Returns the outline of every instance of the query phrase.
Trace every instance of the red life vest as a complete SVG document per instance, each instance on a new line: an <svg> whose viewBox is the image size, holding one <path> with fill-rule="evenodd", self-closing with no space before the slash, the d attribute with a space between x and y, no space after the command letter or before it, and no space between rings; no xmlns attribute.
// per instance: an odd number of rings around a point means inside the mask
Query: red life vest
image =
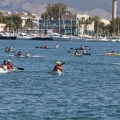
<svg viewBox="0 0 120 120"><path fill-rule="evenodd" d="M54 69L54 71L56 71L61 70L62 72L63 66L61 65L56 65Z"/></svg>

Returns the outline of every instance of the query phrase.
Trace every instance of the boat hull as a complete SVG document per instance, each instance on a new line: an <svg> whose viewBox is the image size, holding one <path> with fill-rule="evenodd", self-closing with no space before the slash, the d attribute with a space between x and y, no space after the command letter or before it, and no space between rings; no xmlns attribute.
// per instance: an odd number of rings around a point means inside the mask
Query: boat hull
<svg viewBox="0 0 120 120"><path fill-rule="evenodd" d="M120 56L120 53L105 53L105 56Z"/></svg>
<svg viewBox="0 0 120 120"><path fill-rule="evenodd" d="M30 39L33 40L48 40L53 41L53 38L45 37L34 37Z"/></svg>
<svg viewBox="0 0 120 120"><path fill-rule="evenodd" d="M18 38L15 36L0 36L0 40L9 40L7 39L12 40L16 40Z"/></svg>
<svg viewBox="0 0 120 120"><path fill-rule="evenodd" d="M73 56L78 57L82 57L82 54L76 54L78 55L72 54Z"/></svg>
<svg viewBox="0 0 120 120"><path fill-rule="evenodd" d="M58 70L56 71L51 71L51 73L56 75L61 76L62 72L63 71Z"/></svg>
<svg viewBox="0 0 120 120"><path fill-rule="evenodd" d="M15 71L15 69L9 70L5 70L2 68L0 68L0 74L10 73L11 72Z"/></svg>

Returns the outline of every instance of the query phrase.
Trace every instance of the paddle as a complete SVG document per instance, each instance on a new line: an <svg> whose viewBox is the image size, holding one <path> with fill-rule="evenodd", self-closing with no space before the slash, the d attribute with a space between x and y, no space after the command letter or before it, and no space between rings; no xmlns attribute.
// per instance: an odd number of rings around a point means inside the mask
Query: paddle
<svg viewBox="0 0 120 120"><path fill-rule="evenodd" d="M64 62L62 63L60 64L62 65L66 63Z"/></svg>
<svg viewBox="0 0 120 120"><path fill-rule="evenodd" d="M66 51L69 53L71 53L71 51Z"/></svg>
<svg viewBox="0 0 120 120"><path fill-rule="evenodd" d="M19 68L16 69L20 70L24 70L24 68L17 67Z"/></svg>
<svg viewBox="0 0 120 120"><path fill-rule="evenodd" d="M36 48L43 48L45 47L36 46Z"/></svg>
<svg viewBox="0 0 120 120"><path fill-rule="evenodd" d="M73 49L75 48L71 48L69 49Z"/></svg>

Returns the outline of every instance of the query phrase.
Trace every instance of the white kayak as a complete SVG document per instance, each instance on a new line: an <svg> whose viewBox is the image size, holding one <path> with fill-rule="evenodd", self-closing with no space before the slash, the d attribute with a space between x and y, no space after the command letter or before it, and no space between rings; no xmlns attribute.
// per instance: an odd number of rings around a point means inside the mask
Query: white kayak
<svg viewBox="0 0 120 120"><path fill-rule="evenodd" d="M44 56L39 55L35 55L27 57L28 56L23 56L22 54L22 56L10 55L9 56L17 58L42 58Z"/></svg>
<svg viewBox="0 0 120 120"><path fill-rule="evenodd" d="M60 76L61 76L62 72L63 71L57 70L59 71L51 71L51 73L56 74Z"/></svg>
<svg viewBox="0 0 120 120"><path fill-rule="evenodd" d="M0 68L0 74L8 73L16 70L14 69L16 68L9 70L5 70L2 68Z"/></svg>

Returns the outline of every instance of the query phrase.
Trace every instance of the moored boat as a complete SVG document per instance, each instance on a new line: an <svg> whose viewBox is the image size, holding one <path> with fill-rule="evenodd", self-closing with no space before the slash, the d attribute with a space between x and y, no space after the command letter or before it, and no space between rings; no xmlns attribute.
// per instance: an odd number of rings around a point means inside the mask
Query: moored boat
<svg viewBox="0 0 120 120"><path fill-rule="evenodd" d="M44 37L39 36L35 37L32 37L31 40L48 40L53 41L53 38L51 37Z"/></svg>
<svg viewBox="0 0 120 120"><path fill-rule="evenodd" d="M16 36L5 33L0 33L0 39L4 40L8 40L8 39L12 40L16 40L17 37Z"/></svg>

